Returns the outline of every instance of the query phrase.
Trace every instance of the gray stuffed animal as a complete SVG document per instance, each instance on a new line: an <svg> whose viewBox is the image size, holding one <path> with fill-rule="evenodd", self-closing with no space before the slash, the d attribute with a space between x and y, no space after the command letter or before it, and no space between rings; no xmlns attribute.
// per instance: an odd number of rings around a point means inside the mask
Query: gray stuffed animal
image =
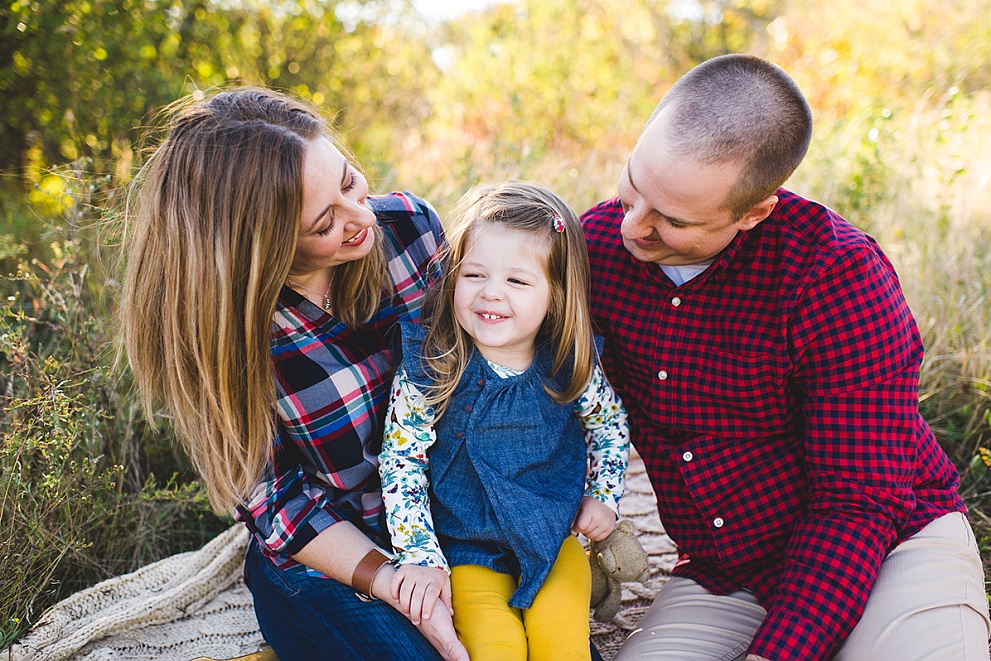
<svg viewBox="0 0 991 661"><path fill-rule="evenodd" d="M621 603L621 582L646 582L649 576L648 556L636 536L636 531L632 521L624 519L619 521L613 532L602 541L590 543L589 557L592 579L591 602L595 620L603 623L611 621L618 611Z"/></svg>

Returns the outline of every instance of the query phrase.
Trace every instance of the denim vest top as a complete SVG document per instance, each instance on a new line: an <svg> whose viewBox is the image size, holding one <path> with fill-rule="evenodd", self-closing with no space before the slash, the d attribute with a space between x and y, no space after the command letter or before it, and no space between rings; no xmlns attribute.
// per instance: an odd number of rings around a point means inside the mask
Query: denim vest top
<svg viewBox="0 0 991 661"><path fill-rule="evenodd" d="M428 452L431 513L441 547L450 565L478 565L518 577L518 586L508 605L527 609L549 573L569 532L584 493L587 467L587 449L583 429L574 411L575 403L558 404L542 389L545 381L559 392L570 378L570 373L549 379L553 356L547 349L538 349L533 365L521 375L503 379L493 371L486 360L475 350L442 418L435 425L437 440ZM431 381L420 360L424 329L414 324L402 322L402 348L408 377L423 393Z"/></svg>

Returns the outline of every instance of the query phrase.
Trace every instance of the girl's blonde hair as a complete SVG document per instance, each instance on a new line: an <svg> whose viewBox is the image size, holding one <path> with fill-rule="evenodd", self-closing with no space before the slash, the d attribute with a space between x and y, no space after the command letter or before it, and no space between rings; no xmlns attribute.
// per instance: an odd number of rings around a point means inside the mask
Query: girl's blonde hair
<svg viewBox="0 0 991 661"><path fill-rule="evenodd" d="M275 389L269 345L274 309L294 256L302 206L303 165L308 141L329 135L326 123L317 111L299 100L265 89L241 88L223 91L203 100L183 99L168 110L167 134L135 179L127 210L126 267L120 316L123 348L134 374L143 407L150 414L155 404L162 401L172 414L175 430L199 473L204 477L212 506L219 513L228 514L248 497L264 471L275 433ZM377 309L386 280L385 259L380 247L364 259L334 267L332 296L340 318L351 326L365 323Z"/></svg>
<svg viewBox="0 0 991 661"><path fill-rule="evenodd" d="M457 321L454 308L454 291L459 272L473 235L482 228L503 228L532 233L547 240L549 248L545 265L550 288L548 311L538 334L537 343L549 346L554 354L552 378L570 367L570 379L566 388L559 393L545 383L544 389L559 403L574 401L584 390L590 381L595 362L592 328L588 311L589 269L587 250L580 221L568 204L547 188L528 182L511 181L476 185L462 197L454 210L450 229L442 282L428 297L424 317L427 328L421 359L433 382L425 396L437 420L443 414L463 374L473 350L472 339Z"/></svg>

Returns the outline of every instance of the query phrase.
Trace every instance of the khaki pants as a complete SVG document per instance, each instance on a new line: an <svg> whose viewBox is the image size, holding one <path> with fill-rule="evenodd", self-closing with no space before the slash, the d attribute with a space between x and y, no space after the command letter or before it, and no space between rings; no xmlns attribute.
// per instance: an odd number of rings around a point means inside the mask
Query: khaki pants
<svg viewBox="0 0 991 661"><path fill-rule="evenodd" d="M894 549L883 562L861 620L832 658L836 661L989 661L988 641L991 631L982 565L972 530L963 513L952 513L939 518ZM677 661L743 661L751 639L766 613L749 592L741 591L726 595L713 595L690 579L674 577L663 588L633 634L623 646L614 661L654 660Z"/></svg>

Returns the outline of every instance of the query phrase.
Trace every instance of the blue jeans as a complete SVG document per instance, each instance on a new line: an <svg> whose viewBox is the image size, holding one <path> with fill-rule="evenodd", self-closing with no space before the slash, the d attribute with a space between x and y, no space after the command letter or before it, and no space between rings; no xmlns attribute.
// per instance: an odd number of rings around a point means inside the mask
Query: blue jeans
<svg viewBox="0 0 991 661"><path fill-rule="evenodd" d="M345 661L440 661L441 657L406 617L382 601L362 602L355 595L354 589L329 578L316 578L301 572L284 572L275 567L261 552L256 541L252 538L245 562L245 579L253 596L255 611L262 635L282 661L302 659Z"/></svg>

